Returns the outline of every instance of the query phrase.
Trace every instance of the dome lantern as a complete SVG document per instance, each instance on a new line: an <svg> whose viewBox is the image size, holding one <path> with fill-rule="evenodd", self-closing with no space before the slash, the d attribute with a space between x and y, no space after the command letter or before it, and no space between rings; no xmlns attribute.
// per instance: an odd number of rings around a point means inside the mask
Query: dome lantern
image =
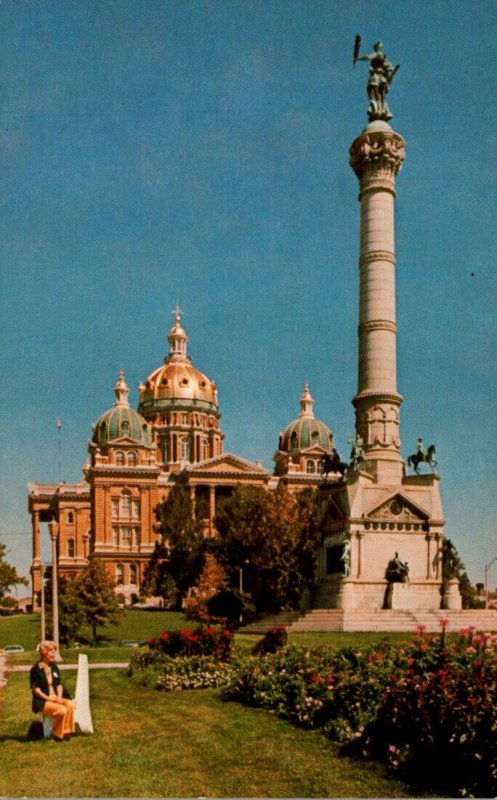
<svg viewBox="0 0 497 800"><path fill-rule="evenodd" d="M172 313L175 315L175 323L171 329L168 337L169 345L169 353L164 360L166 363L172 359L181 361L190 360L187 354L187 347L188 337L185 331L181 325L181 314L182 312L178 305Z"/></svg>
<svg viewBox="0 0 497 800"><path fill-rule="evenodd" d="M304 391L300 398L300 417L314 418L314 414L313 409L314 401L310 393L308 383L306 382L304 387Z"/></svg>

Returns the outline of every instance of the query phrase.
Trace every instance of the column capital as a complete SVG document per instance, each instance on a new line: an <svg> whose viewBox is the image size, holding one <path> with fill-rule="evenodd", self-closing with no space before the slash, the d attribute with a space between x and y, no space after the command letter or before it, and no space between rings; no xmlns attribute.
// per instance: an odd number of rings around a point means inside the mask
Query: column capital
<svg viewBox="0 0 497 800"><path fill-rule="evenodd" d="M376 188L393 191L393 180L401 168L405 155L405 142L401 135L392 130L388 124L379 122L370 124L352 144L349 153L350 157L349 162L361 182L361 190Z"/></svg>

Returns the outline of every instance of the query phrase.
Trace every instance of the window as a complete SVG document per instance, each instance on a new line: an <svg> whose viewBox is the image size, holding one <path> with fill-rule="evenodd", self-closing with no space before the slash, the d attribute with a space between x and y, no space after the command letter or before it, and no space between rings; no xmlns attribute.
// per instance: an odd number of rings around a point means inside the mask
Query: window
<svg viewBox="0 0 497 800"><path fill-rule="evenodd" d="M125 457L123 452L121 451L117 451L115 455L115 459L116 465L121 466L123 466L125 462Z"/></svg>
<svg viewBox="0 0 497 800"><path fill-rule="evenodd" d="M132 541L133 547L138 548L140 544L140 529L137 527L133 527L132 532Z"/></svg>
<svg viewBox="0 0 497 800"><path fill-rule="evenodd" d="M306 463L306 473L309 474L314 474L315 472L315 466L314 461L310 460L309 459Z"/></svg>
<svg viewBox="0 0 497 800"><path fill-rule="evenodd" d="M136 520L140 518L140 501L137 499L133 499L131 502L132 519Z"/></svg>
<svg viewBox="0 0 497 800"><path fill-rule="evenodd" d="M112 499L112 518L117 519L119 516L119 499Z"/></svg>
<svg viewBox="0 0 497 800"><path fill-rule="evenodd" d="M188 423L188 415L186 414L182 414L182 423L183 425L187 425Z"/></svg>
<svg viewBox="0 0 497 800"><path fill-rule="evenodd" d="M74 522L74 512L72 511L68 511L67 514L67 523L69 524L73 524Z"/></svg>
<svg viewBox="0 0 497 800"><path fill-rule="evenodd" d="M117 526L113 526L112 529L113 544L117 547L119 544L119 529Z"/></svg>
<svg viewBox="0 0 497 800"><path fill-rule="evenodd" d="M132 585L137 585L137 567L135 564L131 564L129 570L129 583Z"/></svg>
<svg viewBox="0 0 497 800"><path fill-rule="evenodd" d="M190 459L190 444L188 439L185 438L181 440L181 460L184 461L189 461Z"/></svg>
<svg viewBox="0 0 497 800"><path fill-rule="evenodd" d="M124 490L122 494L120 499L119 514L120 517L129 519L131 516L131 495L128 490Z"/></svg>
<svg viewBox="0 0 497 800"><path fill-rule="evenodd" d="M122 545L126 547L130 547L131 545L131 528L129 527L124 527L122 528L121 529L121 539Z"/></svg>
<svg viewBox="0 0 497 800"><path fill-rule="evenodd" d="M68 539L67 542L67 554L69 558L74 558L75 554L75 544L74 539Z"/></svg>
<svg viewBox="0 0 497 800"><path fill-rule="evenodd" d="M131 466L135 466L137 463L137 456L136 452L132 451L128 453L128 465Z"/></svg>
<svg viewBox="0 0 497 800"><path fill-rule="evenodd" d="M124 581L124 576L123 565L121 564L117 564L116 567L116 584L119 585L123 585Z"/></svg>

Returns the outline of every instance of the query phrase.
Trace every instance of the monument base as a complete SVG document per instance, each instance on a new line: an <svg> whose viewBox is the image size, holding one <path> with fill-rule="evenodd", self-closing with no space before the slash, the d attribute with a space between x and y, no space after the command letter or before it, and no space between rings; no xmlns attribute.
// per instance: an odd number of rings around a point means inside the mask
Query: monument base
<svg viewBox="0 0 497 800"><path fill-rule="evenodd" d="M445 582L443 589L442 604L442 608L448 610L462 610L462 597L460 591L459 583L458 579L455 578Z"/></svg>

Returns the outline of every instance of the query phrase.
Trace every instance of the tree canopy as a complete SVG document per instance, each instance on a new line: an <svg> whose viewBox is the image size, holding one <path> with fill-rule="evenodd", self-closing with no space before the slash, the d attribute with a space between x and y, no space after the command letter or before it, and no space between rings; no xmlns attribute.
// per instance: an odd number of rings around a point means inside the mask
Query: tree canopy
<svg viewBox="0 0 497 800"><path fill-rule="evenodd" d="M316 577L317 531L316 496L314 490L305 490L295 495L288 492L284 486L273 492L255 487L239 487L220 505L214 521L219 536L209 541L209 547L228 574L232 586L236 586L242 568L243 574L244 590L249 592L258 611L274 610L299 607L305 587L313 587Z"/></svg>
<svg viewBox="0 0 497 800"><path fill-rule="evenodd" d="M0 599L7 593L9 589L17 585L28 586L28 580L24 577L19 575L14 567L7 562L5 558L7 552L4 544L0 543Z"/></svg>

